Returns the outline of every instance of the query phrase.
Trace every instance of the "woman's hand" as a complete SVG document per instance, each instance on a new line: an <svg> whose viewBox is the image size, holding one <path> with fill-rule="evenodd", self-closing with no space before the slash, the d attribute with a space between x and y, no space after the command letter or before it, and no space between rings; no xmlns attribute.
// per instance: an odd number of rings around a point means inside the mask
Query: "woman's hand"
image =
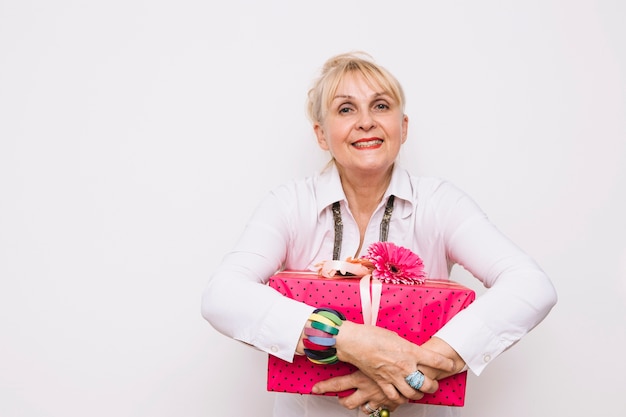
<svg viewBox="0 0 626 417"><path fill-rule="evenodd" d="M336 338L337 356L342 361L351 363L361 370L365 375L377 383L389 401L393 403L400 403L403 398L415 400L422 398L423 394L435 392L438 388L438 384L435 378L439 375L452 374L456 369L454 361L444 355L416 345L404 339L395 333L379 327L358 324L346 321L342 326L340 331ZM419 367L429 371L420 390L414 390L404 379Z"/></svg>
<svg viewBox="0 0 626 417"><path fill-rule="evenodd" d="M355 388L355 392L345 397L339 399L339 403L345 407L352 410L361 407L362 411L371 414L371 412L367 412L364 404L368 404L373 410L383 406L392 412L400 405L408 402L407 397L399 396L393 400L387 397L377 383L362 372L358 370L353 373L348 375L336 377L317 383L313 388L313 393L318 394L322 394L330 392L339 392Z"/></svg>
<svg viewBox="0 0 626 417"><path fill-rule="evenodd" d="M440 369L432 368L421 364L418 368L425 375L432 379L440 380L446 377L460 372L465 367L465 362L451 346L440 338L433 337L420 346L434 352L439 353L452 360L454 364L454 369L449 372L444 371Z"/></svg>

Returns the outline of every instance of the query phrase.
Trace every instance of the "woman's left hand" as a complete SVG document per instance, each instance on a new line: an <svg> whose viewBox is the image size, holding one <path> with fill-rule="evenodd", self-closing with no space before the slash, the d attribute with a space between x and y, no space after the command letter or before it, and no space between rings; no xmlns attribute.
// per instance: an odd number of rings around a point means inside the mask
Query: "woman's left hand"
<svg viewBox="0 0 626 417"><path fill-rule="evenodd" d="M443 340L437 337L432 337L422 345L422 347L441 354L452 360L454 364L454 369L451 371L444 371L440 369L435 369L424 365L418 366L418 369L423 372L425 376L433 379L440 380L451 375L453 375L461 371L465 367L465 362L451 346Z"/></svg>
<svg viewBox="0 0 626 417"><path fill-rule="evenodd" d="M454 361L444 355L412 343L404 339L394 332L383 328L354 323L347 321L342 324L341 330L336 337L337 356L339 360L353 364L367 376L377 383L387 398L394 400L404 397L413 400L420 400L425 393L435 392L439 387L436 379L429 376L435 372L427 373L420 390L413 389L406 381L405 377L415 371L417 367L427 367L442 373L453 373L455 369Z"/></svg>
<svg viewBox="0 0 626 417"><path fill-rule="evenodd" d="M399 405L409 402L407 398L400 396L392 400L387 397L377 383L362 372L358 370L353 373L348 375L336 377L323 381L317 383L313 388L313 393L318 394L322 394L332 392L339 392L355 388L355 392L345 397L339 398L339 403L345 407L352 410L360 407L365 414L372 414L366 409L366 404L372 409L383 407L393 412Z"/></svg>

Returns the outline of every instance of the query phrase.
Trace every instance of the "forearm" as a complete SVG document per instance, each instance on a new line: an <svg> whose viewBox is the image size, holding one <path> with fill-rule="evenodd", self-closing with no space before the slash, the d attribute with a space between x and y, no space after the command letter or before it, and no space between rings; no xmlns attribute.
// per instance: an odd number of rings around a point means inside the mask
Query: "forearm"
<svg viewBox="0 0 626 417"><path fill-rule="evenodd" d="M261 278L257 278L249 271L228 266L233 260L226 260L225 264L217 270L202 295L202 315L216 330L234 339L244 342L287 361L291 361L298 344L301 332L313 308L307 305L283 296L276 290L264 284ZM271 275L270 272L261 271L262 274Z"/></svg>
<svg viewBox="0 0 626 417"><path fill-rule="evenodd" d="M556 292L549 278L536 262L513 243L484 218L477 218L467 224L455 233L449 242L449 256L482 282L489 289L469 306L450 320L436 335L447 342L467 363L470 369L477 375L495 358L518 341L544 319L557 301Z"/></svg>

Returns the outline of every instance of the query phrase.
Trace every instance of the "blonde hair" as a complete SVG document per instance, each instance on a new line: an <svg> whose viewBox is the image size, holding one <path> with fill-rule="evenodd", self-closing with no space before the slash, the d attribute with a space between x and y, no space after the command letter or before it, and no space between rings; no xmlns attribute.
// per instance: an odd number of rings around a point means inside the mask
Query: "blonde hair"
<svg viewBox="0 0 626 417"><path fill-rule="evenodd" d="M369 54L359 51L340 54L329 58L322 68L320 76L314 82L308 93L307 112L309 118L313 124L322 122L341 81L346 74L357 73L363 76L370 85L380 87L396 101L404 113L405 98L403 89L395 77L383 67L375 63Z"/></svg>

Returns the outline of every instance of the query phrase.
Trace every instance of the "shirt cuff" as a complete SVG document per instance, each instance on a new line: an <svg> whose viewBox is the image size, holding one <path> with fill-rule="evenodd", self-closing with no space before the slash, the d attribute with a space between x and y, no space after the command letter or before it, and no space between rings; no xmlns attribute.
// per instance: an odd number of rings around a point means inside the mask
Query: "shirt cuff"
<svg viewBox="0 0 626 417"><path fill-rule="evenodd" d="M259 349L288 362L292 362L304 327L311 314L315 308L286 297L282 297L276 300L266 317L262 321L262 325L253 344Z"/></svg>
<svg viewBox="0 0 626 417"><path fill-rule="evenodd" d="M449 344L461 357L465 362L467 367L476 375L480 375L489 363L498 356L506 349L507 345L500 340L497 335L492 332L479 317L472 314L470 310L465 310L460 312L455 316L442 328L434 335Z"/></svg>

